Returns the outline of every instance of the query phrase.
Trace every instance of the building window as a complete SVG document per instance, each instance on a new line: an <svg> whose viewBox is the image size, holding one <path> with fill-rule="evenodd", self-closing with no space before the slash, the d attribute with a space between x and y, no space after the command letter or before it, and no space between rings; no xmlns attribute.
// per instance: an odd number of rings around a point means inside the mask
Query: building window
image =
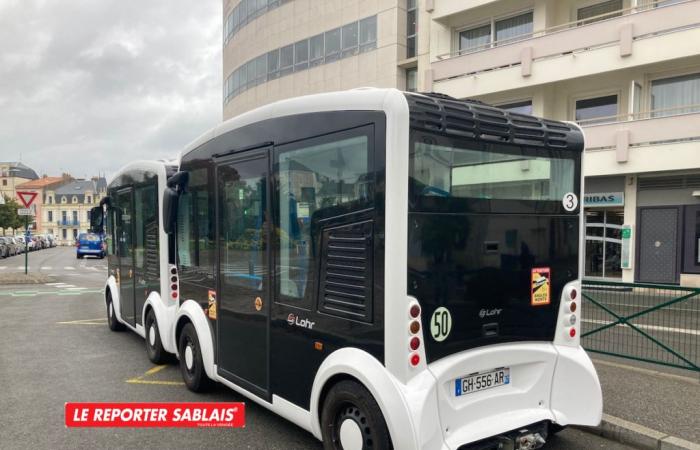
<svg viewBox="0 0 700 450"><path fill-rule="evenodd" d="M526 100L524 101L513 102L505 104L497 105L497 107L507 111L517 113L531 115L533 111L532 106L532 100Z"/></svg>
<svg viewBox="0 0 700 450"><path fill-rule="evenodd" d="M77 239L78 231L77 229L73 229L72 232L73 238L74 240Z"/></svg>
<svg viewBox="0 0 700 450"><path fill-rule="evenodd" d="M3 179L2 181L2 185L5 186L7 186L8 182L7 184L7 179Z"/></svg>
<svg viewBox="0 0 700 450"><path fill-rule="evenodd" d="M577 100L575 106L575 120L585 125L609 122L614 121L618 113L617 99L617 95L610 95L594 98Z"/></svg>
<svg viewBox="0 0 700 450"><path fill-rule="evenodd" d="M652 117L660 117L672 115L696 112L700 112L700 73L655 80L652 81L651 94L651 99Z"/></svg>
<svg viewBox="0 0 700 450"><path fill-rule="evenodd" d="M411 92L417 92L417 68L411 68L406 70L406 91Z"/></svg>
<svg viewBox="0 0 700 450"><path fill-rule="evenodd" d="M92 202L92 198L91 196L87 196L87 198L86 202L89 204L93 203Z"/></svg>
<svg viewBox="0 0 700 450"><path fill-rule="evenodd" d="M73 225L77 225L78 223L78 211L73 211L72 213L72 217Z"/></svg>
<svg viewBox="0 0 700 450"><path fill-rule="evenodd" d="M363 52L372 50L376 48L377 31L377 16L372 16L329 31L269 52L243 64L229 75L223 84L223 98L225 103L248 89L270 80L312 67L331 62Z"/></svg>
<svg viewBox="0 0 700 450"><path fill-rule="evenodd" d="M624 221L624 210L585 210L586 227L585 276L590 277L621 278L622 274L621 268L622 228Z"/></svg>
<svg viewBox="0 0 700 450"><path fill-rule="evenodd" d="M340 57L341 37L341 32L340 28L336 28L325 33L325 63L336 61Z"/></svg>
<svg viewBox="0 0 700 450"><path fill-rule="evenodd" d="M409 58L416 56L417 27L417 0L407 0L407 52L406 57Z"/></svg>
<svg viewBox="0 0 700 450"><path fill-rule="evenodd" d="M225 45L242 28L256 18L277 7L290 0L241 0L238 5L234 8L225 19L223 25L223 39Z"/></svg>
<svg viewBox="0 0 700 450"><path fill-rule="evenodd" d="M492 19L490 23L471 28L460 32L458 38L460 52L481 50L490 47L493 41L497 45L530 36L533 31L533 12L531 11L526 13L511 17L499 20Z"/></svg>
<svg viewBox="0 0 700 450"><path fill-rule="evenodd" d="M65 229L62 229L62 236L63 240L66 240L67 238L67 229L63 228Z"/></svg>
<svg viewBox="0 0 700 450"><path fill-rule="evenodd" d="M614 17L622 16L622 0L610 0L601 3L581 8L577 10L577 21L580 21L579 25L588 24Z"/></svg>
<svg viewBox="0 0 700 450"><path fill-rule="evenodd" d="M54 197L50 196L48 198L48 204L52 204L53 202L53 198Z"/></svg>
<svg viewBox="0 0 700 450"><path fill-rule="evenodd" d="M48 211L47 213L47 217L49 222L53 222L53 211Z"/></svg>
<svg viewBox="0 0 700 450"><path fill-rule="evenodd" d="M78 199L77 196L73 196L72 198L72 202L73 204L77 204L78 203Z"/></svg>
<svg viewBox="0 0 700 450"><path fill-rule="evenodd" d="M67 202L67 198L64 196L61 197L61 202L62 204L66 204Z"/></svg>

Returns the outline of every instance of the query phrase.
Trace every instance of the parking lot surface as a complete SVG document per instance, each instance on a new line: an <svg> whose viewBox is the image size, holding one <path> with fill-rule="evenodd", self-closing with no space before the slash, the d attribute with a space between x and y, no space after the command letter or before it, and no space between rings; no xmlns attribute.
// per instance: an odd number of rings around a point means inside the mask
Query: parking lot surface
<svg viewBox="0 0 700 450"><path fill-rule="evenodd" d="M321 449L322 445L312 435L226 388L218 386L205 395L192 393L182 384L179 369L175 362L162 367L152 365L146 356L143 339L130 332L113 333L107 328L101 292L105 277L105 261L96 259L76 260L73 248L46 249L31 255L30 263L51 274L57 284L0 286L0 335L3 344L0 348L0 379L4 382L0 399L1 449L149 448L160 449L199 448L266 449ZM246 401L246 427L238 429L126 429L69 429L64 426L64 403L71 401L112 402ZM567 429L549 440L546 449L627 449L631 448L579 430ZM0 260L0 266L16 268L19 264L10 259Z"/></svg>

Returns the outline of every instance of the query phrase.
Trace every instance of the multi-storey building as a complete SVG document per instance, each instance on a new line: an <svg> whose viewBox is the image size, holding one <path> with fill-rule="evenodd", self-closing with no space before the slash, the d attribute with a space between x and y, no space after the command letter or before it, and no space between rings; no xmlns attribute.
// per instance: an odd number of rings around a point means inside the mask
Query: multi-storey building
<svg viewBox="0 0 700 450"><path fill-rule="evenodd" d="M366 86L376 86L443 93L458 98L473 98L514 111L580 123L586 135L587 145L584 161L586 226L585 276L616 280L700 285L700 45L700 0L360 0L315 2L310 0L224 0L224 119L277 99L318 92Z"/></svg>
<svg viewBox="0 0 700 450"><path fill-rule="evenodd" d="M55 189L48 189L44 190L43 209L41 219L43 229L47 232L53 234L61 245L72 245L79 233L89 231L89 217L90 209L98 204L101 199L106 193L106 179L96 177L89 180L77 180L61 186Z"/></svg>
<svg viewBox="0 0 700 450"><path fill-rule="evenodd" d="M52 177L44 176L38 179L18 184L16 187L18 191L33 192L38 194L33 204L35 211L35 216L31 219L34 221L33 228L35 233L47 233L52 234L55 230L54 224L41 220L46 215L43 211L44 206L43 201L45 197L45 191L55 189L62 185L71 181L70 177Z"/></svg>
<svg viewBox="0 0 700 450"><path fill-rule="evenodd" d="M23 183L40 178L35 171L21 162L0 162L0 196L12 199L16 199L16 191L18 186Z"/></svg>

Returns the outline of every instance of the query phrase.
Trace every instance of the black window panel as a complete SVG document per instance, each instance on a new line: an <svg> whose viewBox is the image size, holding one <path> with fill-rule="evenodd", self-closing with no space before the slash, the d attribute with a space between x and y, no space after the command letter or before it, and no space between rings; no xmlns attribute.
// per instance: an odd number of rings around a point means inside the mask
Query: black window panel
<svg viewBox="0 0 700 450"><path fill-rule="evenodd" d="M336 29L329 31L324 34L325 50L325 63L331 62L336 60L340 58L341 40L341 28L336 28Z"/></svg>
<svg viewBox="0 0 700 450"><path fill-rule="evenodd" d="M295 71L302 70L306 69L308 67L309 51L309 40L303 40L294 44L294 51Z"/></svg>
<svg viewBox="0 0 700 450"><path fill-rule="evenodd" d="M576 121L583 121L587 124L604 122L613 120L617 114L617 107L618 99L617 95L610 95L601 97L579 100L576 101Z"/></svg>

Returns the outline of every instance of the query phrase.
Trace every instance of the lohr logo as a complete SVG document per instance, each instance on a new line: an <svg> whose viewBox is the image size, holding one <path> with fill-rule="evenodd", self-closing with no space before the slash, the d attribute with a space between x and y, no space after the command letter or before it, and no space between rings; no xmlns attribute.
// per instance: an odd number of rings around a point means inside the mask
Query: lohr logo
<svg viewBox="0 0 700 450"><path fill-rule="evenodd" d="M303 328L312 329L316 322L313 322L308 319L301 319L293 313L290 313L287 318L288 325L303 327Z"/></svg>
<svg viewBox="0 0 700 450"><path fill-rule="evenodd" d="M479 317L482 318L499 315L502 311L502 310L503 309L495 308L490 310L482 309L481 309L479 313Z"/></svg>

